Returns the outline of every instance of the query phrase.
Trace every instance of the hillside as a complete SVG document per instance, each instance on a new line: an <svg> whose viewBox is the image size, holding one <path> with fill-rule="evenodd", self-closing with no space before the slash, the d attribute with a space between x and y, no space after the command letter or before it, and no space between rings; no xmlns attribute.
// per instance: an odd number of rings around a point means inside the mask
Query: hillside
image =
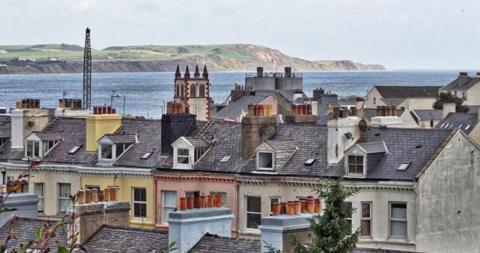
<svg viewBox="0 0 480 253"><path fill-rule="evenodd" d="M349 70L385 70L382 65L356 63L348 60L332 61L311 61L289 56L277 50L262 46L246 44L229 44L225 45L213 45L163 46L150 45L142 46L120 46L110 47L100 50L93 49L92 54L94 62L94 72L137 72L174 71L176 64L207 64L211 71L254 71L257 66L262 66L267 70L281 70L285 66L292 66L295 71L326 71ZM83 48L77 45L59 44L46 44L42 45L32 45L0 46L0 73L61 73L82 72L82 66Z"/></svg>

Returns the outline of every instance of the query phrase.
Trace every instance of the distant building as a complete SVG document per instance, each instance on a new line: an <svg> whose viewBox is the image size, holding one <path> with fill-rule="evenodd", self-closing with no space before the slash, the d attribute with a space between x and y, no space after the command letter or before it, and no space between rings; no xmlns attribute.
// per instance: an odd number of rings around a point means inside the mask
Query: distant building
<svg viewBox="0 0 480 253"><path fill-rule="evenodd" d="M440 92L444 92L449 93L457 97L462 99L464 105L471 106L480 105L480 72L476 72L476 76L469 76L467 72L460 72L458 77L447 85L440 88Z"/></svg>
<svg viewBox="0 0 480 253"><path fill-rule="evenodd" d="M365 108L375 108L378 106L394 106L398 108L408 109L412 110L417 109L432 109L434 103L437 99L440 86L384 86L376 85L370 89L366 97L365 104Z"/></svg>

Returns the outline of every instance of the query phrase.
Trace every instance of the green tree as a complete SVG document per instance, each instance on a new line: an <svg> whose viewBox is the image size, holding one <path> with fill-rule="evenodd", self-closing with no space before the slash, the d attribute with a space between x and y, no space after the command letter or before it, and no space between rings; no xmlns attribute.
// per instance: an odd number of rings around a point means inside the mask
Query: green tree
<svg viewBox="0 0 480 253"><path fill-rule="evenodd" d="M443 104L448 103L455 103L456 105L456 112L468 112L468 108L467 107L463 105L463 100L457 97L450 93L442 92L439 97L435 102L433 105L434 110L435 109L439 109L439 110L443 109Z"/></svg>
<svg viewBox="0 0 480 253"><path fill-rule="evenodd" d="M326 206L322 215L319 214L314 216L310 219L310 226L312 233L311 242L306 244L298 240L292 235L292 243L294 248L294 252L299 253L345 253L352 252L355 247L358 240L359 230L352 233L351 224L345 219L351 217L353 210L349 204L345 202L346 198L355 194L356 190L343 187L340 179L330 182L322 183L316 191L319 197L324 200Z"/></svg>

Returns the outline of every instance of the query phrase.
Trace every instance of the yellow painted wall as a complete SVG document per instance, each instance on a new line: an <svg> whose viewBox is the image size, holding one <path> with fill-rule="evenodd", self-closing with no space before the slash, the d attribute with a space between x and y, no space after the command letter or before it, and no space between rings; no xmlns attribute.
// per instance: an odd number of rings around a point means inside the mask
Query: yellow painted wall
<svg viewBox="0 0 480 253"><path fill-rule="evenodd" d="M100 186L101 190L109 186L118 186L119 188L118 201L126 201L130 202L131 207L130 216L130 224L136 227L153 228L155 219L154 214L154 202L153 179L146 176L142 177L124 176L120 176L115 179L114 180L114 176L82 176L82 188L86 189L86 186ZM146 188L147 208L147 218L142 219L133 217L133 187Z"/></svg>
<svg viewBox="0 0 480 253"><path fill-rule="evenodd" d="M86 151L96 151L97 147L97 140L106 134L112 133L116 130L121 126L122 117L117 114L106 114L102 115L89 115L86 120Z"/></svg>

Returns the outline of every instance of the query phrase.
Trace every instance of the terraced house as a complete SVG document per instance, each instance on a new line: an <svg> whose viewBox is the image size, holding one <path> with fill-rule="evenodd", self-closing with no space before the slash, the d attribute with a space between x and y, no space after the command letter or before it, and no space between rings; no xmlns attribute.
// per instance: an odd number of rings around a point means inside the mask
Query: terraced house
<svg viewBox="0 0 480 253"><path fill-rule="evenodd" d="M96 107L93 114L85 111L67 109L63 108L61 117L48 116L47 111L37 108L18 108L12 111L11 120L11 138L2 145L2 161L1 166L3 173L7 179L16 177L27 169L32 161L43 161L40 167L34 169L30 175L27 190L38 194L40 198L39 209L45 216L59 216L66 212L70 206L69 196L81 189L104 189L108 187L115 187L118 191L118 199L130 202L133 208L130 213L130 221L132 225L145 226L152 226L154 220L153 193L153 182L151 178L151 168L157 167L162 161L162 156L159 148L161 139L160 132L162 123L158 120L132 119L124 119L109 107ZM36 129L31 129L41 125Z"/></svg>
<svg viewBox="0 0 480 253"><path fill-rule="evenodd" d="M469 176L475 174L479 167L479 147L461 129L409 129L384 126L370 128L357 117L337 118L325 124L309 123L279 124L273 116L257 115L253 113L243 117L241 124L229 122L210 122L173 142L173 162L160 168L154 173L157 196L155 205L160 212L156 221L157 227L166 227L169 213L174 212L179 205L173 199L185 196L198 196L221 192L224 206L231 209L235 217L232 221L232 233L241 238L257 238L260 234L259 226L262 218L271 215L273 203L302 198L314 194L313 190L321 181L343 177L345 186L358 188L359 192L347 200L355 210L350 220L354 230L360 229L361 234L358 246L364 248L377 248L410 251L431 251L428 240L449 236L445 229L433 226L434 222L447 222L449 211L441 214L427 206L433 204L454 205L447 208L451 211L460 204L449 203L453 199L441 197L449 194L447 189L436 189L433 179L460 183L451 186L454 193L463 189L460 185L471 180ZM461 238L466 240L475 234L475 225L471 225ZM479 202L467 195L460 201L471 206ZM328 153L343 142L344 152ZM470 153L468 158L460 158L457 154L466 150ZM469 219L470 213L458 219Z"/></svg>

